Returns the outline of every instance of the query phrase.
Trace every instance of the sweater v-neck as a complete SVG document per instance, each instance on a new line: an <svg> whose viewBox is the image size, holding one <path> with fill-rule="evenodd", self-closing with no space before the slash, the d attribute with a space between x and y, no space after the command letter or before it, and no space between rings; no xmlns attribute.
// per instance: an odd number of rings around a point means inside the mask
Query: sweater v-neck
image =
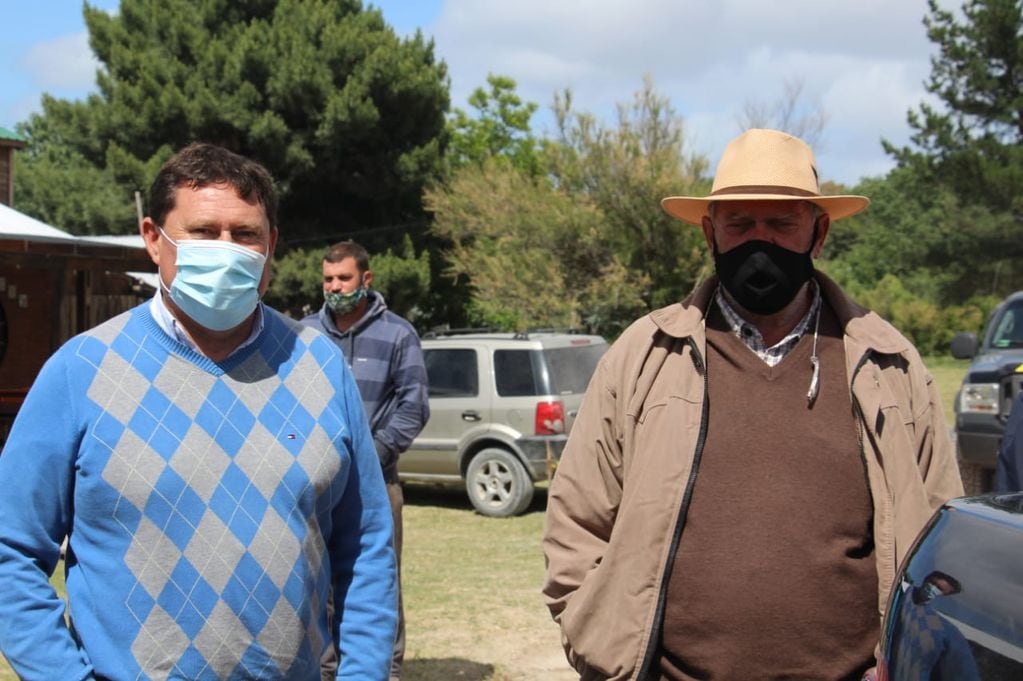
<svg viewBox="0 0 1023 681"><path fill-rule="evenodd" d="M713 306L708 316L707 325L707 341L721 354L722 358L736 366L745 374L757 376L769 382L791 371L806 370L808 382L811 374L810 362L813 340L813 333L809 331L803 335L792 349L774 366L770 365L740 339L736 336L718 308Z"/></svg>
<svg viewBox="0 0 1023 681"><path fill-rule="evenodd" d="M153 339L172 354L180 357L211 375L220 376L228 373L248 359L264 342L270 332L270 328L277 322L265 307L264 326L259 335L249 344L220 361L215 361L169 335L163 330L152 316L148 303L138 306L136 311L143 327L149 335Z"/></svg>

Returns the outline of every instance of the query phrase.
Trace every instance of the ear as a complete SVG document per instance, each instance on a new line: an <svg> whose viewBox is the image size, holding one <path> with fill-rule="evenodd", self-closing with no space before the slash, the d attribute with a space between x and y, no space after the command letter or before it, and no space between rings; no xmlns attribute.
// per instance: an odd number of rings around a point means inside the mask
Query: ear
<svg viewBox="0 0 1023 681"><path fill-rule="evenodd" d="M276 244L278 240L279 233L277 228L273 227L270 231L268 248L266 256L267 261L272 261L275 251Z"/></svg>
<svg viewBox="0 0 1023 681"><path fill-rule="evenodd" d="M362 281L363 279L363 286L368 288L371 283L373 278L373 274L371 270L366 270L363 274Z"/></svg>
<svg viewBox="0 0 1023 681"><path fill-rule="evenodd" d="M713 224L708 216L703 216L701 225L707 245L711 253L713 253L714 247L714 231Z"/></svg>
<svg viewBox="0 0 1023 681"><path fill-rule="evenodd" d="M153 220L148 216L143 219L140 225L140 233L143 239L145 247L153 262L159 267L160 262L159 257L161 244L160 237L161 235L159 229Z"/></svg>
<svg viewBox="0 0 1023 681"><path fill-rule="evenodd" d="M829 231L830 225L830 217L827 213L823 213L817 218L816 235L817 235L816 242L812 245L812 258L819 258Z"/></svg>

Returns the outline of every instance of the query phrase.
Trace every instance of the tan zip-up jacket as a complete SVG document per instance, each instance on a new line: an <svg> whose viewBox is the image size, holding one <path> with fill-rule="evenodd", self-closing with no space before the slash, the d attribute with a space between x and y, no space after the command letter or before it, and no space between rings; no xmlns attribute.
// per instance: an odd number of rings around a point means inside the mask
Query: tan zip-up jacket
<svg viewBox="0 0 1023 681"><path fill-rule="evenodd" d="M717 283L716 277L703 284L688 301L654 311L631 325L606 353L593 376L549 492L543 543L547 569L542 593L560 628L567 657L583 679L638 679L649 671L659 637L666 577L680 536L706 433L705 312ZM937 390L914 347L897 331L877 315L854 304L829 278L817 273L822 292L843 327L847 371L874 508L873 524L879 588L876 606L881 617L899 564L933 511L947 500L964 493Z"/></svg>

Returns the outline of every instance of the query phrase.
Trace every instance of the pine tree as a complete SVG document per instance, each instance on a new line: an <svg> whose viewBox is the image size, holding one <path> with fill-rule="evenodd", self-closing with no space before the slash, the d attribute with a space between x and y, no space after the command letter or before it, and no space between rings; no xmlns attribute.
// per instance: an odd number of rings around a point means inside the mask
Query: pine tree
<svg viewBox="0 0 1023 681"><path fill-rule="evenodd" d="M898 162L951 189L964 204L982 204L994 212L1019 211L1023 206L1023 4L1018 0L968 0L963 6L961 20L952 12L940 9L935 0L929 0L929 14L924 20L928 37L938 47L938 54L931 58L931 74L925 86L944 103L940 108L925 104L908 114L908 122L913 129L912 146L898 149L886 142L885 146Z"/></svg>
<svg viewBox="0 0 1023 681"><path fill-rule="evenodd" d="M348 235L379 251L408 231L418 240L427 227L421 200L422 188L439 170L449 98L446 66L434 58L433 44L418 33L407 39L398 38L379 12L355 0L123 0L116 16L85 5L91 46L102 66L97 74L98 92L79 102L44 97L43 110L19 128L31 143L19 176L19 206L41 218L77 233L131 232L135 229L133 191L145 191L159 165L177 149L196 139L220 144L265 163L281 185L281 244L324 244Z"/></svg>

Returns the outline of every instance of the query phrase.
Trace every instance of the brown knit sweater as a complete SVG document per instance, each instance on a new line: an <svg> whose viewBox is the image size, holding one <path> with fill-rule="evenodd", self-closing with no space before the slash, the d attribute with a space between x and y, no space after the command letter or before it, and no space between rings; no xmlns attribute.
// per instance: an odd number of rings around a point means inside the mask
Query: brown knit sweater
<svg viewBox="0 0 1023 681"><path fill-rule="evenodd" d="M806 396L811 376L810 359L814 335L811 329L779 364L772 369L736 338L715 307L708 320L709 425L690 505L668 583L658 670L663 679L857 679L872 662L879 629L876 608L877 579L871 531L872 505L848 388L841 334L832 311L823 306L817 353L821 362L820 393L811 408Z"/></svg>

